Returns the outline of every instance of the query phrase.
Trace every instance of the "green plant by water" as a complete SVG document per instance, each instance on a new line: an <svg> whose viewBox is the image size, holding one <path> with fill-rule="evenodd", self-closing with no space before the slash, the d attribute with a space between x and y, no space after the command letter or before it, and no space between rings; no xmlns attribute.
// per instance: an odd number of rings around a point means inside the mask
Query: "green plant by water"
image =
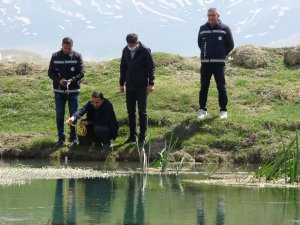
<svg viewBox="0 0 300 225"><path fill-rule="evenodd" d="M264 164L256 170L256 177L260 178L265 177L266 181L276 180L277 179L284 178L286 183L295 183L295 182L299 183L299 156L299 132L297 131L295 136L287 145L284 140L283 135L279 130L278 132L280 137L282 146L281 151L276 159L270 162Z"/></svg>

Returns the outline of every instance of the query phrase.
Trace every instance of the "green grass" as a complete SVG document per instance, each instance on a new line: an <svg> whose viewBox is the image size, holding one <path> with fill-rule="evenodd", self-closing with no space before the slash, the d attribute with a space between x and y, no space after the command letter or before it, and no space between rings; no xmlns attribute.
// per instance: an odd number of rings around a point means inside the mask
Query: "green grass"
<svg viewBox="0 0 300 225"><path fill-rule="evenodd" d="M274 159L280 152L280 140L274 131L274 127L280 129L285 136L291 137L294 132L300 128L300 116L299 69L288 67L283 63L282 54L273 49L266 49L274 55L272 62L268 68L255 70L243 68L227 64L226 71L229 102L228 106L229 114L228 120L222 121L218 118L219 108L217 100L218 95L215 83L212 78L208 101L209 118L202 121L197 120L199 85L199 71L200 63L198 58L186 58L165 53L154 53L154 59L157 67L155 91L149 95L148 102L149 125L151 126L151 159L159 157L157 153L164 148L165 140L169 140L171 133L178 140L174 149L179 150L184 149L198 161L213 162L258 163ZM3 156L14 155L12 150L18 151L18 156L31 157L35 154L42 157L61 157L61 152L68 153L67 149L63 148L55 152L46 151L44 146L52 146L56 139L56 134L54 100L51 83L45 67L44 73L36 73L24 76L0 74L1 83L0 88L0 150ZM128 133L125 97L119 93L119 58L110 61L95 63L86 63L85 74L80 97L80 106L89 100L91 93L96 90L102 91L106 97L112 101L118 118L121 124L120 135L114 143L117 160L139 160L133 145L123 145ZM84 155L85 149L79 149L80 155ZM31 138L26 138L29 133Z"/></svg>
<svg viewBox="0 0 300 225"><path fill-rule="evenodd" d="M271 162L267 162L257 169L256 173L256 177L260 178L265 177L266 181L275 180L281 178L285 178L285 182L288 182L292 184L295 182L299 183L299 171L298 167L299 159L299 135L296 131L296 136L286 145L282 134L278 131L282 143L282 147L281 151L279 155L276 159Z"/></svg>

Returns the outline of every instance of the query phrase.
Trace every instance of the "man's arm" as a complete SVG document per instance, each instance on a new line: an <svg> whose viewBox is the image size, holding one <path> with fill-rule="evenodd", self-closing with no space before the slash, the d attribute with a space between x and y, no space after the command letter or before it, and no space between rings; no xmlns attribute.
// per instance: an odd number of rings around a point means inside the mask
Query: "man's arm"
<svg viewBox="0 0 300 225"><path fill-rule="evenodd" d="M234 43L232 33L230 28L228 27L227 27L226 42L226 55L227 55L232 51L234 47Z"/></svg>
<svg viewBox="0 0 300 225"><path fill-rule="evenodd" d="M89 102L85 104L82 108L72 115L74 116L76 120L80 118L86 114L91 103L90 100Z"/></svg>
<svg viewBox="0 0 300 225"><path fill-rule="evenodd" d="M86 104L79 110L75 113L68 119L67 118L66 122L68 125L74 124L72 123L77 120L83 116L83 115L87 113L89 106L91 103L89 102ZM86 126L88 123L89 122L86 122Z"/></svg>
<svg viewBox="0 0 300 225"><path fill-rule="evenodd" d="M126 81L126 80L127 64L125 60L124 52L123 50L120 64L120 78L119 80L120 86L124 86Z"/></svg>
<svg viewBox="0 0 300 225"><path fill-rule="evenodd" d="M48 76L52 79L54 83L59 84L59 81L60 79L55 72L54 57L54 55L52 55L49 66L48 71Z"/></svg>
<svg viewBox="0 0 300 225"><path fill-rule="evenodd" d="M83 69L84 65L83 62L82 57L83 56L79 55L77 64L77 68L78 74L71 79L73 83L74 81L76 82L81 80L84 76L84 67Z"/></svg>
<svg viewBox="0 0 300 225"><path fill-rule="evenodd" d="M111 107L110 109L111 115L110 120L109 127L111 134L113 140L115 140L118 135L119 124L113 107L111 103Z"/></svg>
<svg viewBox="0 0 300 225"><path fill-rule="evenodd" d="M198 46L201 51L202 42L202 39L200 34L201 30L201 28L199 29L198 38Z"/></svg>
<svg viewBox="0 0 300 225"><path fill-rule="evenodd" d="M146 56L146 63L148 74L149 84L148 82L149 86L154 86L155 74L155 66L153 60L153 58L151 54L150 49L147 49Z"/></svg>

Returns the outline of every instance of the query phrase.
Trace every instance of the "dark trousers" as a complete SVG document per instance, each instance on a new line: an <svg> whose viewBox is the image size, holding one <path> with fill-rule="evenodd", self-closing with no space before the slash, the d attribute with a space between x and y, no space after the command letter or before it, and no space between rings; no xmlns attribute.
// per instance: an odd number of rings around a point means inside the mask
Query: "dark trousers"
<svg viewBox="0 0 300 225"><path fill-rule="evenodd" d="M56 116L56 122L59 140L64 141L65 141L66 137L64 126L65 118L65 108L66 102L68 102L69 114L71 117L78 109L78 103L79 93L71 93L67 94L63 93L55 93ZM70 141L76 140L77 136L77 135L74 127L70 125Z"/></svg>
<svg viewBox="0 0 300 225"><path fill-rule="evenodd" d="M217 86L218 93L218 97L220 109L222 111L227 111L227 103L228 101L226 89L225 74L225 64L223 63L202 63L201 66L201 87L199 95L199 101L200 109L207 111L207 97L210 84L210 81L213 74L214 78Z"/></svg>
<svg viewBox="0 0 300 225"><path fill-rule="evenodd" d="M130 137L133 137L137 135L136 120L136 102L138 107L139 121L140 127L139 140L144 140L146 136L147 126L148 121L147 110L147 88L146 86L138 87L131 87L127 86L126 89L126 98L128 117L129 121Z"/></svg>
<svg viewBox="0 0 300 225"><path fill-rule="evenodd" d="M105 144L109 144L111 139L109 129L107 126L95 125L88 125L87 128L87 135L85 136L80 136L78 137L80 146L81 145L88 145L92 143L92 142L96 142L100 144L102 143Z"/></svg>

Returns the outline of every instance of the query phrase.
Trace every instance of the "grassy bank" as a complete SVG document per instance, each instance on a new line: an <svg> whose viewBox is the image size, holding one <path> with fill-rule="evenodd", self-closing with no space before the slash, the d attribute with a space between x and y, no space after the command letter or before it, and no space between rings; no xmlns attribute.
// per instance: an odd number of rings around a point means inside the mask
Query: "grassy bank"
<svg viewBox="0 0 300 225"><path fill-rule="evenodd" d="M229 118L225 121L221 121L218 117L219 110L216 86L212 79L208 102L209 117L201 121L197 119L199 83L199 69L200 63L198 58L185 58L164 53L153 53L156 65L156 81L155 92L150 95L148 103L149 123L151 132L152 158L156 156L155 152L163 150L165 140L173 133L178 139L176 150L185 150L198 161L205 162L259 163L275 157L280 149L280 140L273 127L278 127L287 138L291 137L300 126L300 91L299 69L287 67L284 63L280 49L266 49L272 57L272 63L265 69L246 69L227 63L226 73L229 102ZM46 73L47 65L42 70L25 75L20 75L0 73L0 149L2 157L58 158L67 155L71 157L80 159L85 158L103 159L101 152L90 154L83 148L50 150L56 140L54 100L51 83ZM137 160L138 156L134 145L122 145L128 134L125 98L119 92L119 59L105 62L87 63L85 68L86 73L82 86L80 105L84 104L90 97L91 92L95 90L101 90L114 105L116 113L121 125L119 138L114 142L114 152L113 157L119 160Z"/></svg>

